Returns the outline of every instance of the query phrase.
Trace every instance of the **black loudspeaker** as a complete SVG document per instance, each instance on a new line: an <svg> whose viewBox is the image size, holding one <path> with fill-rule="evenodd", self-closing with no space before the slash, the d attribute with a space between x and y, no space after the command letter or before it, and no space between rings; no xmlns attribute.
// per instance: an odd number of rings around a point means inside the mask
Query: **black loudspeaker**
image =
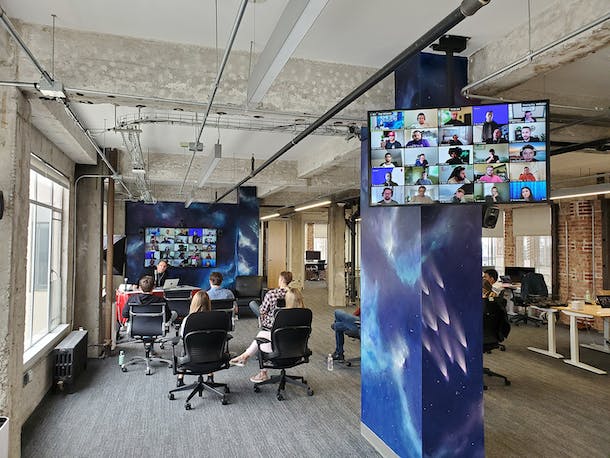
<svg viewBox="0 0 610 458"><path fill-rule="evenodd" d="M497 207L484 205L482 211L482 228L495 228L501 210Z"/></svg>

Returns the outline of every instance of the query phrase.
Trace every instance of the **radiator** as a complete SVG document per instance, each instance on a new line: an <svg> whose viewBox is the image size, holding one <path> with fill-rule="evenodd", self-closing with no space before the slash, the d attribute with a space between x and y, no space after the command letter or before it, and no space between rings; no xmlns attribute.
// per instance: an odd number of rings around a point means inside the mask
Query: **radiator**
<svg viewBox="0 0 610 458"><path fill-rule="evenodd" d="M87 363L88 331L84 330L73 331L61 342L55 348L53 354L54 358L53 375L53 383L62 390L65 385L72 385L77 377L86 369Z"/></svg>

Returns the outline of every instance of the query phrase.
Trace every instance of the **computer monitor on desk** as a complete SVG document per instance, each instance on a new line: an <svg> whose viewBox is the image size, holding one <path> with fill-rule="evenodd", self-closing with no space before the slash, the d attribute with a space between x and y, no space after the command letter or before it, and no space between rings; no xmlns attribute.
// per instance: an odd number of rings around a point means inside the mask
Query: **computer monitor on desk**
<svg viewBox="0 0 610 458"><path fill-rule="evenodd" d="M520 283L523 276L528 273L535 273L535 267L516 267L506 266L505 269L505 276L510 277L511 283Z"/></svg>

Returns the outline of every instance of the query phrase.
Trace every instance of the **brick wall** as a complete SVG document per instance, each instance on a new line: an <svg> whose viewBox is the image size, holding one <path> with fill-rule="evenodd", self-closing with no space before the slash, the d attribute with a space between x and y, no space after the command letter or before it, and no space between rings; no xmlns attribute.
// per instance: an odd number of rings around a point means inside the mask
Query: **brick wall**
<svg viewBox="0 0 610 458"><path fill-rule="evenodd" d="M515 238L513 234L513 210L510 208L506 208L504 211L504 266L515 266Z"/></svg>
<svg viewBox="0 0 610 458"><path fill-rule="evenodd" d="M306 232L306 250L310 250L308 251L314 250L314 223L307 223L305 228Z"/></svg>

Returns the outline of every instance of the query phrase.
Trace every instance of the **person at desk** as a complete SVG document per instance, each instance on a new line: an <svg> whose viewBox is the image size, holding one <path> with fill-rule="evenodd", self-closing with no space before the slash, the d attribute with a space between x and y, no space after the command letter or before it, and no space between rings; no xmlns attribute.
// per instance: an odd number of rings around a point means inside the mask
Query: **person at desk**
<svg viewBox="0 0 610 458"><path fill-rule="evenodd" d="M141 293L130 296L125 306L122 311L123 318L129 319L130 315L130 311L132 307L145 306L161 306L165 305L165 322L171 324L177 316L176 311L170 311L168 307L165 298L151 294L154 288L154 280L152 276L143 276L139 281L139 285Z"/></svg>
<svg viewBox="0 0 610 458"><path fill-rule="evenodd" d="M207 292L201 290L196 293L192 297L189 309L189 315L194 313L205 312L211 311L211 301L209 296ZM177 379L176 386L180 387L184 385L184 374L178 374ZM182 321L181 326L179 332L179 336L181 340L184 336L184 329L186 321L187 315ZM209 376L213 374L208 374Z"/></svg>
<svg viewBox="0 0 610 458"><path fill-rule="evenodd" d="M249 305L251 311L260 319L261 327L271 329L274 314L276 309L278 308L277 303L279 299L284 299L290 283L292 282L293 276L291 272L287 271L282 271L279 276L278 282L279 286L278 288L270 290L266 293L261 304L257 301L251 301Z"/></svg>
<svg viewBox="0 0 610 458"><path fill-rule="evenodd" d="M344 345L345 333L349 332L354 333L359 332L359 326L357 322L360 320L360 307L358 307L353 314L348 313L343 310L336 310L334 313L334 322L332 326L335 332L335 337L336 347L334 352L332 355L333 360L344 361Z"/></svg>
<svg viewBox="0 0 610 458"><path fill-rule="evenodd" d="M285 293L284 297L286 302L286 308L305 308L302 292L295 288L288 288ZM258 348L257 340L253 340L249 347L240 355L230 360L229 364L236 366L243 367L249 358L257 352ZM270 313L268 317L267 326L257 333L257 338L264 338L271 341L271 330L276 313ZM266 369L262 369L259 373L249 379L254 383L260 383L269 379L269 376ZM271 343L265 343L260 346L261 351L268 353L272 351ZM282 272L286 274L291 272Z"/></svg>
<svg viewBox="0 0 610 458"><path fill-rule="evenodd" d="M483 277L484 281L483 292L483 297L498 297L502 294L503 288L502 283L498 281L498 272L494 269L488 269L484 271ZM485 296L485 282L489 284L488 292Z"/></svg>
<svg viewBox="0 0 610 458"><path fill-rule="evenodd" d="M168 272L168 262L164 260L160 260L156 266L152 266L143 273L142 277L147 276L152 276L154 283L154 287L163 287L165 280L169 279Z"/></svg>

